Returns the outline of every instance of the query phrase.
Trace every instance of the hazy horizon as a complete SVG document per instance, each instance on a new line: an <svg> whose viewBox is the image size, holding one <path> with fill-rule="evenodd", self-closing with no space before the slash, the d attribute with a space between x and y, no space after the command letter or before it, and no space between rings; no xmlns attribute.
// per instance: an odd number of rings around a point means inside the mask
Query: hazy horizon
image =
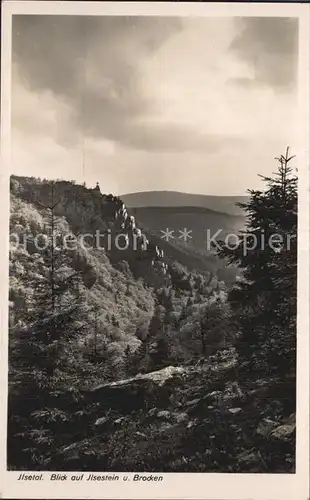
<svg viewBox="0 0 310 500"><path fill-rule="evenodd" d="M154 193L169 193L180 194L197 196L218 197L238 197L247 196L247 194L243 195L233 194L225 195L219 194L221 193L214 195L210 195L207 193L202 193L196 192L194 193L182 191L172 190L163 189L159 190L154 189L150 190L131 192L122 193L118 196L128 196L141 194Z"/></svg>
<svg viewBox="0 0 310 500"><path fill-rule="evenodd" d="M294 153L296 130L298 19L250 17L242 18L131 17L109 16L24 16L13 16L12 35L12 174L67 179L93 186L99 181L102 191L120 195L150 191L168 191L213 196L245 196L249 188L258 189L263 185L257 174L270 175L276 168L274 157L284 152L289 145Z"/></svg>

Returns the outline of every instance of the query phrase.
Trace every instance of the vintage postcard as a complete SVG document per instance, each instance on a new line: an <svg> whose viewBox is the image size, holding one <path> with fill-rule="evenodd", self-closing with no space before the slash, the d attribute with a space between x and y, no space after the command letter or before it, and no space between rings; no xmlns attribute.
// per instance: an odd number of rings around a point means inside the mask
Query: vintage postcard
<svg viewBox="0 0 310 500"><path fill-rule="evenodd" d="M33 500L38 498L308 500L309 491L309 6L305 4L122 2L48 2L8 1L3 3L1 107L1 396L1 497Z"/></svg>

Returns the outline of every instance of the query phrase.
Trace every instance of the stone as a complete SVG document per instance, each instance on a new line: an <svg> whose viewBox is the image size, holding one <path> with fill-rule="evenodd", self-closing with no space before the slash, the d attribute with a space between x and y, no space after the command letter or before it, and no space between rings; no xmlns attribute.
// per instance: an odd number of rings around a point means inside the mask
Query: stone
<svg viewBox="0 0 310 500"><path fill-rule="evenodd" d="M157 413L157 417L161 419L169 420L172 416L170 412L166 410L162 410Z"/></svg>
<svg viewBox="0 0 310 500"><path fill-rule="evenodd" d="M139 374L134 377L100 385L90 390L85 391L85 400L92 403L99 402L102 408L110 409L112 408L124 414L144 408L148 405L156 406L157 402L169 397L174 388L175 383L179 380L185 369L180 367L169 366L160 370L144 374Z"/></svg>
<svg viewBox="0 0 310 500"><path fill-rule="evenodd" d="M196 424L197 426L197 420L192 420L194 421L190 421L187 425L188 430L189 429L195 426Z"/></svg>
<svg viewBox="0 0 310 500"><path fill-rule="evenodd" d="M149 417L150 415L151 417L156 415L158 411L158 409L156 408L151 408L148 413Z"/></svg>
<svg viewBox="0 0 310 500"><path fill-rule="evenodd" d="M117 425L118 425L125 421L126 419L126 417L120 417L113 422L113 423Z"/></svg>
<svg viewBox="0 0 310 500"><path fill-rule="evenodd" d="M297 414L293 413L282 423L289 424L296 424L296 415Z"/></svg>
<svg viewBox="0 0 310 500"><path fill-rule="evenodd" d="M187 406L192 406L196 404L200 401L200 398L196 398L186 402L184 406L189 407Z"/></svg>
<svg viewBox="0 0 310 500"><path fill-rule="evenodd" d="M256 433L266 438L268 438L269 437L271 433L277 425L277 422L275 422L272 420L268 418L264 418L259 424L256 430Z"/></svg>
<svg viewBox="0 0 310 500"><path fill-rule="evenodd" d="M296 428L296 423L290 423L292 424L287 424L281 425L277 427L272 431L271 436L274 438L281 440L288 440L294 432Z"/></svg>
<svg viewBox="0 0 310 500"><path fill-rule="evenodd" d="M108 419L107 417L101 417L96 420L94 425L97 427L99 427L107 423Z"/></svg>
<svg viewBox="0 0 310 500"><path fill-rule="evenodd" d="M250 450L245 450L245 451L236 456L238 462L241 463L249 465L251 465L255 464L259 462L259 458L256 453Z"/></svg>
<svg viewBox="0 0 310 500"><path fill-rule="evenodd" d="M182 421L188 420L189 417L187 413L183 412L181 413L175 413L174 416L177 423L184 422Z"/></svg>
<svg viewBox="0 0 310 500"><path fill-rule="evenodd" d="M216 390L213 391L205 396L205 399L212 399L214 401L219 401L217 400L222 399L223 394L222 391Z"/></svg>
<svg viewBox="0 0 310 500"><path fill-rule="evenodd" d="M136 434L135 435L139 437L146 438L147 438L147 435L144 433L138 431L134 433Z"/></svg>
<svg viewBox="0 0 310 500"><path fill-rule="evenodd" d="M242 409L238 407L236 408L229 408L228 411L233 414L236 414L240 412L241 410L242 412Z"/></svg>

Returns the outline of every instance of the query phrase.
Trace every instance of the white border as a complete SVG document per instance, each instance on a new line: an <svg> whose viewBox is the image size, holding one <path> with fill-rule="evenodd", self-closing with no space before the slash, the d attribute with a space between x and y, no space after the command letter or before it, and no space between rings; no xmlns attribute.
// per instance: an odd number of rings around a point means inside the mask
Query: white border
<svg viewBox="0 0 310 500"><path fill-rule="evenodd" d="M302 13L307 16L306 11L310 9L305 5L284 3L280 5L269 3L239 3L231 2L215 3L185 2L180 3L174 2L117 2L111 2L63 1L28 1L4 0L3 4L5 12L9 15L19 14L66 15L89 15L94 16L101 15L142 16L140 15L155 16L206 16L219 17L242 16L256 17L260 16L275 17L300 17Z"/></svg>
<svg viewBox="0 0 310 500"><path fill-rule="evenodd" d="M183 3L106 2L98 3L84 2L4 1L2 5L1 110L1 164L0 191L2 203L0 214L0 228L2 232L2 240L0 262L0 324L2 335L0 367L3 400L0 411L2 427L0 457L1 488L0 493L3 498L76 498L179 499L276 500L306 500L309 496L309 274L309 73L310 66L309 47L309 5L305 4ZM296 474L190 474L163 474L165 481L156 483L119 482L93 483L49 482L47 472L45 482L16 482L20 472L6 472L7 361L8 285L7 267L8 258L9 182L10 160L10 140L11 30L11 22L13 14L76 15L149 15L174 16L206 16L223 17L236 16L299 17L299 117L300 143L297 158L299 169L299 233L298 302L297 367L298 389Z"/></svg>

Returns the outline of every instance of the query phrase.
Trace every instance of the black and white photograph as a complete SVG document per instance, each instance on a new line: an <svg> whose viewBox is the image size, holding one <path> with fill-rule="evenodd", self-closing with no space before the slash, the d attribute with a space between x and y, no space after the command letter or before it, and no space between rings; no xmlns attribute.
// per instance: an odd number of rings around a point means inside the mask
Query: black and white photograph
<svg viewBox="0 0 310 500"><path fill-rule="evenodd" d="M205 15L183 15L179 5L175 13L150 15L118 8L118 15L88 13L84 12L15 13L11 16L9 121L10 135L6 188L8 192L7 261L1 265L7 274L7 379L5 439L7 472L14 473L21 493L29 481L49 490L63 480L84 488L92 484L111 488L123 481L161 489L169 473L211 473L215 477L277 475L278 483L298 476L297 441L299 418L301 422L299 440L307 444L308 372L308 262L308 140L301 126L302 93L309 76L302 82L301 9L290 15L251 14L249 10L213 15L209 5ZM274 489L265 498L276 498Z"/></svg>

